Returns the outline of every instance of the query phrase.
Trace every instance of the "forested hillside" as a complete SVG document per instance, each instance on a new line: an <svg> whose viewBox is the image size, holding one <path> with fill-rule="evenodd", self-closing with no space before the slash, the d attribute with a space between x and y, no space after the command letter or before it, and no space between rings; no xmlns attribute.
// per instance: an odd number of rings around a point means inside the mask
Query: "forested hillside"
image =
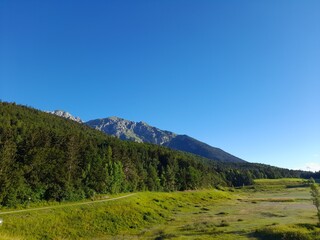
<svg viewBox="0 0 320 240"><path fill-rule="evenodd" d="M156 145L122 141L114 137L108 136L79 123L27 107L14 104L1 102L0 107L0 205L12 206L30 201L53 200L61 201L66 200L77 200L92 196L97 193L111 193L148 190L153 191L166 191L183 190L222 185L239 186L252 183L253 178L299 177L301 172L261 165L242 163L225 164L209 160L185 153L171 150L167 148Z"/></svg>

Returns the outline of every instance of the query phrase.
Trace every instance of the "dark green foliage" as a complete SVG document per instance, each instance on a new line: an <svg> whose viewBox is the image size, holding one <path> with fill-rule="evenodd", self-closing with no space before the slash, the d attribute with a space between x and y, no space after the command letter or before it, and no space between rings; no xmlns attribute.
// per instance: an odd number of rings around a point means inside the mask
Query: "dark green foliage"
<svg viewBox="0 0 320 240"><path fill-rule="evenodd" d="M213 163L217 166L217 171L221 173L227 181L229 185L237 187L238 186L251 185L254 179L267 179L290 178L298 178L302 177L303 171L290 170L271 166L263 164L251 163L224 163L217 162Z"/></svg>
<svg viewBox="0 0 320 240"><path fill-rule="evenodd" d="M251 184L253 178L278 177L297 177L296 172L260 165L245 163L236 163L230 164L217 162L186 153L175 151L155 145L123 141L92 129L84 125L27 107L1 102L0 107L0 205L13 206L31 201L52 200L62 201L67 200L76 200L94 196L97 193L115 193L129 191L166 191L183 190L222 185L239 186Z"/></svg>
<svg viewBox="0 0 320 240"><path fill-rule="evenodd" d="M315 182L319 183L320 181L320 171L316 172L303 172L301 173L301 177L307 179L313 178L315 181Z"/></svg>
<svg viewBox="0 0 320 240"><path fill-rule="evenodd" d="M59 201L68 200L76 200L92 196L96 193L115 193L127 191L147 190L154 191L163 190L167 191L191 189L199 187L206 187L224 182L219 175L213 168L208 166L195 157L154 145L122 141L75 122L30 108L6 103L0 103L0 205L12 206L30 201L55 200ZM179 180L182 171L187 173L184 181Z"/></svg>

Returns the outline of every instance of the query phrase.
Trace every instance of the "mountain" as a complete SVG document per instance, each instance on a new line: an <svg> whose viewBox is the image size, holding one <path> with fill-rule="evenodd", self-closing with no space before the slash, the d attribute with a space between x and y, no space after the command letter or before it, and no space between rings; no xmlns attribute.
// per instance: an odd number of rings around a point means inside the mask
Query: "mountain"
<svg viewBox="0 0 320 240"><path fill-rule="evenodd" d="M98 119L89 121L85 123L87 125L93 128L101 131L109 135L113 135L123 140L128 140L138 142L145 142L160 145L164 145L172 140L172 139L178 135L168 131L164 131L157 128L149 125L144 122L135 122L116 117L108 117L110 118Z"/></svg>
<svg viewBox="0 0 320 240"><path fill-rule="evenodd" d="M84 123L93 128L101 131L109 135L115 136L123 140L128 140L138 142L142 142L155 144L163 146L176 150L187 152L201 156L209 159L221 161L226 162L245 162L245 161L226 152L218 148L213 147L207 144L186 135L179 135L169 131L161 130L155 127L151 126L144 122L137 122L131 121L116 117L111 117L107 118L99 119L89 121Z"/></svg>
<svg viewBox="0 0 320 240"><path fill-rule="evenodd" d="M99 194L141 191L170 191L194 189L218 186L240 186L252 184L252 179L263 178L302 177L303 172L277 168L268 165L239 162L211 161L205 158L153 144L124 141L95 130L86 125L28 107L0 101L0 207L5 206L11 207L24 205L31 200L36 202L53 200L60 201L70 200L74 201ZM165 143L167 135L172 138L168 143L180 137L152 127L144 123L140 123L143 129L152 129L154 134L158 136L157 141ZM193 139L193 146L198 143ZM125 124L129 125L130 121Z"/></svg>
<svg viewBox="0 0 320 240"><path fill-rule="evenodd" d="M232 185L231 181L224 179L222 170L214 165L212 161L208 162L197 156L173 150L153 144L139 143L131 141L123 141L115 137L107 135L84 124L79 124L74 121L62 119L68 114L61 114L62 117L15 104L0 102L0 206L14 206L25 203L28 199L32 201L53 200L61 201L68 200L74 201L102 193L112 193L140 191L169 191L193 189L221 185Z"/></svg>
<svg viewBox="0 0 320 240"><path fill-rule="evenodd" d="M137 122L132 121L117 117L116 116L107 118L91 120L85 123L87 125L93 128L101 131L109 135L115 136L122 140L127 140L142 143L151 143L167 147L176 150L192 153L209 159L226 162L245 162L245 161L224 151L223 150L209 145L187 135L179 135L172 132L160 129L149 125L143 121ZM68 112L60 110L56 110L48 113L49 113L81 123L84 123L79 117L75 117Z"/></svg>
<svg viewBox="0 0 320 240"><path fill-rule="evenodd" d="M81 123L83 123L83 122L79 117L75 117L68 112L60 110L57 110L53 111L47 111L47 113L53 114L58 116L61 117L71 120Z"/></svg>

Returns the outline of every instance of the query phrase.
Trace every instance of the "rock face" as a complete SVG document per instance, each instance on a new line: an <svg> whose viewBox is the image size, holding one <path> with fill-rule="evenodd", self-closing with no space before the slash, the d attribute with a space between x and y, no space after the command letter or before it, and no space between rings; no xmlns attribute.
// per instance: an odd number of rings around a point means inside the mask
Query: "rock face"
<svg viewBox="0 0 320 240"><path fill-rule="evenodd" d="M186 135L178 135L172 132L168 131L161 130L155 127L151 126L144 122L135 122L116 117L111 117L107 118L99 119L89 121L84 123L93 128L101 131L109 135L115 136L123 140L128 140L138 142L144 142L151 143L168 147L172 149L183 151L191 153L214 160L226 162L245 162L245 161L226 152L218 148L216 148L197 140Z"/></svg>
<svg viewBox="0 0 320 240"><path fill-rule="evenodd" d="M149 125L144 122L135 122L116 117L108 117L110 118L98 119L89 121L84 123L91 127L106 133L106 134L115 136L123 140L128 140L138 142L144 142L151 143L159 145L164 145L173 139L177 135L168 131L164 131L157 128Z"/></svg>
<svg viewBox="0 0 320 240"><path fill-rule="evenodd" d="M83 122L79 117L75 117L69 113L65 111L60 110L56 110L54 111L46 111L49 113L65 118L71 120L81 123L83 123Z"/></svg>

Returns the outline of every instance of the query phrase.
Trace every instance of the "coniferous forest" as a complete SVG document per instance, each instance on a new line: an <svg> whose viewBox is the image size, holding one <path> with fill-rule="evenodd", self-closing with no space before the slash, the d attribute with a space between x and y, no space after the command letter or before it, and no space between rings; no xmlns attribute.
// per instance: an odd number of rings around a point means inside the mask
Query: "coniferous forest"
<svg viewBox="0 0 320 240"><path fill-rule="evenodd" d="M210 160L193 155L150 144L122 141L114 137L108 136L79 123L56 116L28 107L10 103L0 102L0 206L14 206L31 201L54 200L58 201L73 200L78 200L94 196L96 194L141 191L180 191L192 189L222 186L240 186L252 184L253 179L261 178L300 177L307 173L258 164L246 163L229 163Z"/></svg>

